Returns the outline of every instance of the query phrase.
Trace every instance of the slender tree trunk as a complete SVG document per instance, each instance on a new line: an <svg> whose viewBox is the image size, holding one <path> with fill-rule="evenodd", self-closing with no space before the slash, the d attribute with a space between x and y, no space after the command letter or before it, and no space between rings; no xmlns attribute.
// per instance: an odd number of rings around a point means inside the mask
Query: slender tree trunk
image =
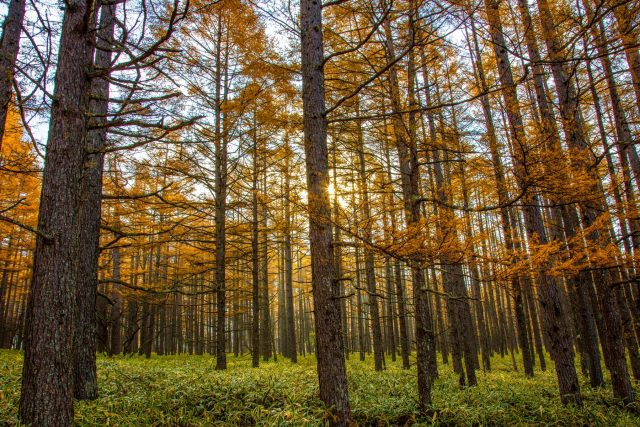
<svg viewBox="0 0 640 427"><path fill-rule="evenodd" d="M98 282L98 268L100 229L104 151L106 145L107 129L104 127L88 132L81 184L78 206L80 242L77 279L76 307L74 331L74 397L83 400L91 400L97 398L98 394L96 367L96 332L97 328L96 305ZM115 5L103 5L100 9L100 17L97 46L95 57L95 69L106 70L111 66L111 53L115 23ZM105 77L92 80L92 100L90 105L92 117L89 123L94 126L106 123L109 103L109 82Z"/></svg>
<svg viewBox="0 0 640 427"><path fill-rule="evenodd" d="M322 4L316 0L301 0L300 5L302 73L303 87L303 116L304 138L307 178L309 221L309 231L316 338L317 364L321 400L336 412L331 424L345 426L350 422L350 410L340 320L339 286L332 242L331 211L328 192L329 177L328 172L327 128L324 88L322 22Z"/></svg>
<svg viewBox="0 0 640 427"><path fill-rule="evenodd" d="M364 253L365 261L365 278L367 286L368 297L371 314L371 326L373 338L374 366L377 371L383 370L384 362L384 353L380 320L375 272L374 253L370 248L365 247ZM360 183L360 191L362 196L363 230L364 239L368 242L372 240L372 234L371 229L372 225L371 210L369 198L368 181L365 159L365 151L362 124L362 120L357 120L357 124L358 128L357 133L358 145L357 149L358 155L358 171ZM360 116L360 107L358 106L357 116Z"/></svg>
<svg viewBox="0 0 640 427"><path fill-rule="evenodd" d="M393 274L391 260L389 259L385 259L385 279L387 299L386 304L387 315L388 319L387 324L387 329L388 351L391 355L393 363L396 361L396 349L397 343L396 339L397 335L395 308L395 299L394 297L395 293L393 279Z"/></svg>
<svg viewBox="0 0 640 427"><path fill-rule="evenodd" d="M366 350L365 345L365 330L364 307L362 295L362 285L360 263L361 265L360 254L360 250L357 246L354 251L356 280L355 278L356 296L357 324L358 335L357 333L358 341L359 361L365 361L365 354ZM356 216L356 212L354 212L354 216Z"/></svg>
<svg viewBox="0 0 640 427"><path fill-rule="evenodd" d="M268 361L271 356L273 336L270 307L269 272L269 256L267 222L267 205L263 201L262 206L262 229L263 227L261 246L261 334L261 351L264 362ZM266 176L267 178L267 158L264 159L263 184L263 191L266 191L267 187Z"/></svg>
<svg viewBox="0 0 640 427"><path fill-rule="evenodd" d="M292 276L293 272L291 232L291 216L290 201L291 193L290 182L291 174L287 171L285 174L285 214L284 246L285 278L285 294L286 316L286 336L287 346L289 353L285 355L290 358L292 363L297 363L297 349L295 327L294 305L293 294L293 280ZM287 157L287 165L289 161L289 157Z"/></svg>
<svg viewBox="0 0 640 427"><path fill-rule="evenodd" d="M3 265L2 275L0 279L0 348L11 348L11 340L9 336L9 329L10 296L11 292L10 279L11 274L9 272L15 268L15 262L18 256L18 250L13 250L14 237L9 236L6 248L4 248L6 255Z"/></svg>
<svg viewBox="0 0 640 427"><path fill-rule="evenodd" d="M258 145L256 123L254 114L253 157L252 198L252 238L251 242L252 248L252 336L251 334L252 344L251 352L252 354L252 367L259 367L260 353L260 301L259 240L259 231L258 226L259 222L258 213Z"/></svg>
<svg viewBox="0 0 640 427"><path fill-rule="evenodd" d="M222 84L223 62L221 58L222 54L222 20L219 14L217 20L216 59L215 90L215 128L214 132L215 154L215 212L216 242L215 257L216 261L215 280L217 291L216 370L225 370L227 366L226 355L226 346L227 342L226 329L226 292L225 273L226 265L225 261L226 255L226 212L227 182L227 142L222 130L222 114L221 110L222 98Z"/></svg>
<svg viewBox="0 0 640 427"><path fill-rule="evenodd" d="M113 303L111 311L111 324L110 347L110 354L114 355L121 354L122 350L121 320L122 318L122 297L120 294L119 285L114 283L112 286L111 296ZM113 276L114 281L120 280L121 271L120 250L119 248L114 248L112 253L113 271Z"/></svg>
<svg viewBox="0 0 640 427"><path fill-rule="evenodd" d="M350 348L347 344L348 340L346 310L346 284L342 280L343 276L342 253L340 246L334 247L334 253L337 275L340 281L339 285L341 302L340 306L341 312L341 317L342 335L345 353L345 357L348 361ZM334 190L338 188L337 177L337 151L336 147L338 138L334 135L332 142L331 152L332 152L331 160L333 172L332 177L334 191L333 194L332 206L333 236L334 242L341 242L341 237L340 220L339 216L340 212L340 207L338 199L338 191Z"/></svg>
<svg viewBox="0 0 640 427"><path fill-rule="evenodd" d="M285 279L285 272L284 251L283 246L278 249L279 284L278 295L278 335L279 353L288 358L289 351L286 347L287 343L286 336L286 329L287 325L286 320L286 303L285 290L286 286Z"/></svg>
<svg viewBox="0 0 640 427"><path fill-rule="evenodd" d="M404 288L402 278L401 263L396 259L393 264L393 280L395 284L395 294L398 307L399 340L400 344L400 350L402 361L402 365L403 369L410 369L410 343L408 335L407 318L407 313ZM385 154L387 174L387 178L389 183L393 182L391 174L391 166L389 148L385 145L383 148ZM396 214L392 211L390 215L391 231L394 236L397 229L396 218ZM392 193L388 196L390 206L394 206L394 197Z"/></svg>
<svg viewBox="0 0 640 427"><path fill-rule="evenodd" d="M399 160L406 222L409 229L419 223L421 217L418 202L420 198L418 180L418 167L417 150L413 136L404 126L401 115L402 109L399 90L398 73L395 66L390 68L389 72L393 117L393 124ZM435 358L434 336L425 285L424 271L419 264L419 259L414 259L411 266L414 299L416 330L416 357L419 407L424 411L428 410L431 405L431 382L430 378L431 360ZM386 40L386 52L388 61L393 60L396 55L389 22L383 23ZM412 15L410 27L413 32L413 19L414 7L412 6ZM409 81L409 85L413 87L413 82Z"/></svg>

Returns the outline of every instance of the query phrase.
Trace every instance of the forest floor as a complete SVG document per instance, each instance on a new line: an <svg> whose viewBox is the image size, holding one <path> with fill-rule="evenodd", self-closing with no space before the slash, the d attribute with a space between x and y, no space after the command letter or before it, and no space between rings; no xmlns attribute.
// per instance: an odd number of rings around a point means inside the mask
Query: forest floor
<svg viewBox="0 0 640 427"><path fill-rule="evenodd" d="M229 357L229 369L223 372L214 370L215 359L209 356L155 356L149 360L139 357L98 357L100 397L92 402L75 402L75 421L78 426L240 426L258 425L281 426L320 426L330 415L319 400L314 357L301 358L297 366L280 357L277 362L260 363L260 369L251 369L249 356ZM354 420L361 426L407 425L581 425L623 426L640 425L638 414L613 404L610 388L595 390L583 382L582 387L585 406L581 409L560 404L553 368L541 373L538 369L533 379L526 379L521 372L513 372L511 358L493 357L491 373L478 372L478 387L461 388L449 365L440 365L441 376L434 384L432 393L435 411L433 417L424 418L418 417L416 397L415 369L402 370L399 362L387 361L387 370L379 373L374 371L371 357L361 363L355 354L348 362L349 390ZM16 426L22 359L21 352L0 350L0 425Z"/></svg>

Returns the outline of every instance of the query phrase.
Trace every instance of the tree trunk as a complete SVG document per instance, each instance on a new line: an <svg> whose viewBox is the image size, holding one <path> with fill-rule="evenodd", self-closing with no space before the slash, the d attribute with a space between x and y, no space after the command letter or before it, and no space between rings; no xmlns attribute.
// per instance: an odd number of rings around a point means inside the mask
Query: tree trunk
<svg viewBox="0 0 640 427"><path fill-rule="evenodd" d="M259 224L258 211L258 147L256 123L254 114L253 155L252 197L252 238L251 242L252 250L252 326L251 333L252 346L251 350L252 356L252 367L258 367L260 358L260 308L259 247L259 233L258 224Z"/></svg>
<svg viewBox="0 0 640 427"><path fill-rule="evenodd" d="M292 275L293 271L292 258L291 229L291 222L290 199L291 195L290 182L290 174L287 170L285 178L285 226L284 235L285 289L286 325L286 338L289 354L285 355L290 358L292 363L297 363L297 350L295 328L294 303L293 298L293 282ZM287 157L287 162L289 161L289 157Z"/></svg>
<svg viewBox="0 0 640 427"><path fill-rule="evenodd" d="M222 20L219 14L217 18L216 61L215 90L215 128L214 132L215 154L215 214L216 242L215 257L216 261L215 278L217 293L216 355L216 370L225 370L227 366L226 355L226 286L225 282L226 232L227 163L227 147L226 138L222 133L222 114L221 110L222 96L222 83L223 63L221 59L222 51Z"/></svg>
<svg viewBox="0 0 640 427"><path fill-rule="evenodd" d="M399 260L395 259L393 265L393 281L395 284L395 293L398 309L399 339L402 362L403 369L410 369L410 364L409 358L411 349L408 334L405 294L402 279L402 268ZM393 179L391 173L391 166L389 148L385 145L383 148L385 154L387 174L388 183L392 183ZM397 228L396 223L396 215L393 211L390 213L391 233L392 237L395 233ZM389 205L394 206L394 198L393 194L389 194ZM386 129L386 120L385 127Z"/></svg>
<svg viewBox="0 0 640 427"><path fill-rule="evenodd" d="M113 304L111 311L111 324L110 347L110 355L119 355L122 351L122 336L121 332L122 312L122 297L120 294L119 285L113 284L112 286L111 297ZM120 252L119 248L114 248L112 256L113 268L113 279L116 281L120 280L121 271Z"/></svg>
<svg viewBox="0 0 640 427"><path fill-rule="evenodd" d="M400 99L399 86L397 69L394 65L389 71L390 86L393 116L393 127L396 138L396 147L400 164L400 169L406 222L407 228L411 228L420 222L419 196L417 151L414 135L404 127L401 114L402 110ZM416 356L419 405L422 411L427 411L431 405L431 381L432 361L435 357L434 336L425 285L424 271L419 264L419 259L414 259L411 264L415 312L416 332L415 340L417 352ZM386 55L389 62L395 58L395 47L393 42L390 22L383 23L386 40ZM412 6L411 31L413 31L414 8ZM414 86L410 80L409 85Z"/></svg>
<svg viewBox="0 0 640 427"><path fill-rule="evenodd" d="M263 361L268 361L271 356L273 335L270 308L269 271L269 262L267 220L267 205L263 201L262 206L262 226L263 228L261 246L261 338L261 350ZM267 178L267 161L265 157L263 176L263 191L266 191L267 187L266 176Z"/></svg>
<svg viewBox="0 0 640 427"><path fill-rule="evenodd" d="M328 191L327 123L325 114L323 57L322 22L322 4L316 0L301 0L300 6L302 74L303 86L303 116L304 140L307 176L309 223L309 231L317 354L317 365L321 400L335 411L335 418L330 422L335 425L348 425L350 418L350 413L340 316L339 286L333 250L330 216L331 212Z"/></svg>
<svg viewBox="0 0 640 427"><path fill-rule="evenodd" d="M78 266L78 202L87 134L87 112L90 107L91 80L86 73L92 68L95 42L93 0L79 0L65 10L60 45L43 178L36 245L25 332L25 349L20 406L20 418L23 423L39 426L70 426L73 422L73 338Z"/></svg>
<svg viewBox="0 0 640 427"><path fill-rule="evenodd" d="M374 253L370 248L365 247L364 253L365 261L365 278L367 286L368 297L371 314L371 326L373 338L374 362L375 370L379 371L383 370L384 360L384 353L380 320L375 272ZM358 160L358 171L360 183L360 191L362 196L363 230L363 234L365 241L370 242L372 238L371 228L372 224L371 209L369 200L368 179L366 169L363 132L361 120L357 120ZM357 116L360 116L360 108L358 104Z"/></svg>
<svg viewBox="0 0 640 427"><path fill-rule="evenodd" d="M18 256L19 250L13 250L13 244L14 240L12 236L8 236L7 246L4 249L6 256L3 263L2 275L0 279L0 348L11 348L11 342L9 322L9 315L11 307L10 300L11 289L10 282L10 271L14 269L15 263Z"/></svg>
<svg viewBox="0 0 640 427"><path fill-rule="evenodd" d="M88 131L86 150L78 205L80 244L79 250L76 303L77 307L74 330L74 398L82 400L91 400L97 398L98 392L96 368L96 303L98 283L98 268L103 168L104 160L104 149L106 145L107 129L103 128ZM111 65L111 53L115 23L115 5L103 5L100 9L97 48L95 56L95 68L99 70L108 69ZM92 80L92 99L90 107L92 116L89 125L105 125L109 103L109 81L105 78Z"/></svg>

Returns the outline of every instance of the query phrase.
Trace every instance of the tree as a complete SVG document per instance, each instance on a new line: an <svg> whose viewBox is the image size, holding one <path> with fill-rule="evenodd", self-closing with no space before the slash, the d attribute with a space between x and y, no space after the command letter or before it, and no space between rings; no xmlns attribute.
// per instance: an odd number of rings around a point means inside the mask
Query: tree
<svg viewBox="0 0 640 427"><path fill-rule="evenodd" d="M56 78L45 161L32 281L27 310L27 320L25 330L25 351L20 404L20 418L26 424L45 426L70 426L73 422L73 335L78 267L79 221L77 208L80 195L88 121L86 115L90 108L91 79L88 73L92 69L95 40L93 16L94 1L90 0L79 0L65 7Z"/></svg>
<svg viewBox="0 0 640 427"><path fill-rule="evenodd" d="M91 124L103 126L95 130L88 131L83 166L78 204L78 214L79 242L77 267L76 304L76 311L74 315L74 397L78 399L96 399L98 392L95 355L96 351L96 303L98 284L98 273L100 226L102 193L102 179L104 159L104 150L107 144L107 129L104 125L107 121L109 101L109 83L107 78L92 79ZM106 71L111 66L111 51L113 47L113 37L116 24L115 14L116 5L105 4L100 7L100 20L98 26L98 42L95 57L95 68Z"/></svg>
<svg viewBox="0 0 640 427"><path fill-rule="evenodd" d="M421 224L421 216L419 203L420 197L418 182L419 175L414 123L405 128L401 114L403 109L401 104L396 66L391 66L389 74L389 81L391 104L393 115L393 128L400 169L406 228L411 229L419 235L419 228ZM431 378L434 374L432 366L435 362L434 333L431 327L432 321L427 298L424 271L420 263L420 253L412 255L410 264L412 275L413 295L416 314L416 335L418 382L418 391L421 410L428 410L431 404ZM396 57L395 47L393 42L390 25L385 22L384 27L386 42L387 63L392 64ZM415 10L413 4L409 16L409 41L414 41ZM409 84L409 103L415 102L413 85L414 81L410 77Z"/></svg>
<svg viewBox="0 0 640 427"><path fill-rule="evenodd" d="M305 154L306 158L309 224L309 238L311 253L311 260L317 352L317 365L321 399L327 406L335 408L334 425L347 425L350 418L350 410L346 377L346 371L340 322L339 284L333 251L330 217L331 213L328 191L329 179L328 175L327 134L323 66L324 61L322 31L322 4L316 0L301 0L300 5L301 37L303 118Z"/></svg>

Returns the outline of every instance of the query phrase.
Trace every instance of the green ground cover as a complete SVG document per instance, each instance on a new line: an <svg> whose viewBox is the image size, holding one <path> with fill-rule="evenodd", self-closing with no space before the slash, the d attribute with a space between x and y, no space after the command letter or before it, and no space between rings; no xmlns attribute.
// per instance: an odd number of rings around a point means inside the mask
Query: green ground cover
<svg viewBox="0 0 640 427"><path fill-rule="evenodd" d="M75 406L75 424L82 426L310 426L323 425L332 414L319 400L314 357L301 358L299 365L292 365L280 357L277 362L262 363L259 369L251 369L249 357L229 358L229 368L226 372L214 371L215 360L208 356L155 356L150 360L136 357L101 357L97 358L101 397L91 402L77 402ZM578 425L626 426L640 425L638 413L614 404L610 389L593 390L583 381L584 408L566 407L560 404L553 371L537 372L533 379L526 379L521 372L513 372L510 358L494 358L491 373L478 373L478 387L460 388L450 366L440 365L441 376L433 386L434 414L428 417L419 417L416 401L415 370L402 370L399 363L388 362L387 370L380 373L374 372L372 357L363 363L353 357L348 362L349 388L354 421L363 426L406 425ZM0 351L0 425L16 426L22 356L19 351Z"/></svg>

